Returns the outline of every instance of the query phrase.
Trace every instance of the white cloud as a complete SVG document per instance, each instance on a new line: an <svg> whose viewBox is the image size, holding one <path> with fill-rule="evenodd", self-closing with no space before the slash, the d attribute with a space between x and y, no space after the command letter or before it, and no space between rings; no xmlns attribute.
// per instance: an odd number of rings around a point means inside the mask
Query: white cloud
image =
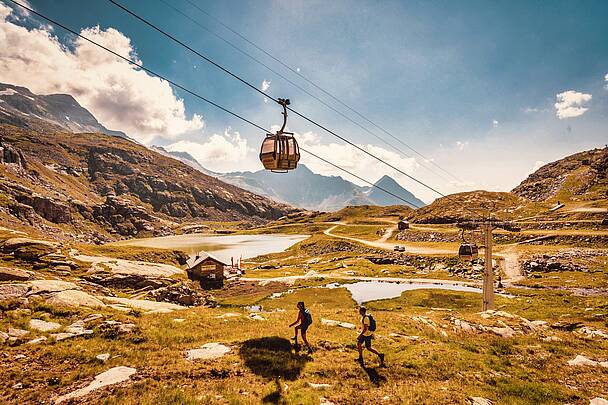
<svg viewBox="0 0 608 405"><path fill-rule="evenodd" d="M456 141L456 146L459 151L462 151L466 149L469 145L469 141L463 141L465 142L460 141Z"/></svg>
<svg viewBox="0 0 608 405"><path fill-rule="evenodd" d="M58 92L71 94L103 124L110 129L121 130L143 143L151 142L155 137L174 139L185 133L203 128L203 118L196 114L187 119L183 100L177 97L168 83L156 78L80 38L76 39L66 47L45 26L29 29L13 23L9 8L0 4L0 43L11 45L0 47L0 81L25 86L35 93L45 94ZM97 27L82 29L81 34L135 61L139 61L130 39L116 29L110 28L104 30Z"/></svg>
<svg viewBox="0 0 608 405"><path fill-rule="evenodd" d="M525 113L532 113L539 112L540 110L539 108L533 107L527 107L523 109L524 114Z"/></svg>
<svg viewBox="0 0 608 405"><path fill-rule="evenodd" d="M605 82L607 82L607 84L603 87L608 90L608 72L604 77Z"/></svg>
<svg viewBox="0 0 608 405"><path fill-rule="evenodd" d="M493 120L492 122L492 126L495 128L497 128L499 126L499 122L497 120Z"/></svg>
<svg viewBox="0 0 608 405"><path fill-rule="evenodd" d="M403 186L407 187L412 183L407 177L361 151L347 144L329 143L322 143L321 139L318 134L310 132L295 135L299 145L303 148L373 183L386 174L398 180ZM372 144L356 144L361 148L398 168L411 176L419 166L417 161L413 158L402 158L396 153ZM317 173L340 176L359 185L368 185L363 182L328 164L302 151L301 162Z"/></svg>
<svg viewBox="0 0 608 405"><path fill-rule="evenodd" d="M182 140L167 146L166 149L170 151L179 151L188 152L198 160L204 167L214 171L222 172L227 171L234 171L239 165L253 149L248 147L247 140L241 137L239 132L230 133L230 129L226 129L223 135L217 134L210 135L205 142L196 142L188 140Z"/></svg>
<svg viewBox="0 0 608 405"><path fill-rule="evenodd" d="M261 91L265 92L270 89L271 82L264 79L262 82L261 87ZM269 98L265 97L263 99L265 103L267 103Z"/></svg>
<svg viewBox="0 0 608 405"><path fill-rule="evenodd" d="M574 118L583 115L588 110L587 103L592 100L592 95L579 92L573 90L569 90L556 95L556 103L554 104L556 111L556 115L559 119Z"/></svg>

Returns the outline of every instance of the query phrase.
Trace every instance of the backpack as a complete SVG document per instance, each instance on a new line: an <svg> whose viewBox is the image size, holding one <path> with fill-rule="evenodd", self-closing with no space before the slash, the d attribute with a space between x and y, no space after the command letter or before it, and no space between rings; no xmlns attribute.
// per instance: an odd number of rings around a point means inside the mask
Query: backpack
<svg viewBox="0 0 608 405"><path fill-rule="evenodd" d="M313 320L312 315L308 309L305 309L303 312L303 319L302 323L307 325L311 325L313 322Z"/></svg>
<svg viewBox="0 0 608 405"><path fill-rule="evenodd" d="M368 317L370 323L368 329L368 330L372 332L376 331L377 327L377 325L376 321L370 313L369 315L365 315Z"/></svg>

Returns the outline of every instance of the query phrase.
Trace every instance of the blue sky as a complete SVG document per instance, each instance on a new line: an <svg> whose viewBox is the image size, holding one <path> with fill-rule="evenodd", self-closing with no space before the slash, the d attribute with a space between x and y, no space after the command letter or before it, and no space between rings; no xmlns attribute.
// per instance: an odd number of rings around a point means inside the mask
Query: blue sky
<svg viewBox="0 0 608 405"><path fill-rule="evenodd" d="M276 97L290 97L294 107L407 171L446 192L478 188L508 190L520 182L534 167L577 151L607 144L608 72L608 3L601 1L570 2L496 1L367 1L195 1L204 9L305 75L464 181L456 182L427 171L428 163L391 155L387 146L181 16L159 0L119 0L124 5L260 87L263 80L270 81L269 92ZM134 19L107 1L30 1L31 6L77 30L98 25L102 31L112 27L131 40L131 45L144 65L163 74L266 127L280 123L279 109L246 87ZM168 137L148 135L144 142L186 148L213 170L258 170L257 149L263 135L257 130L176 89L173 93L184 101L186 119L200 113L205 127ZM312 149L338 161L373 181L386 172L427 201L437 196L388 169L366 161L325 132L293 117L288 125ZM404 150L410 152L251 47L183 0L170 2L213 31L225 37ZM210 156L193 144L207 144L214 135L216 142L235 145L234 160ZM556 111L557 94L573 90L568 100L582 101L560 119ZM341 173L307 159L313 170L326 174ZM71 39L55 28L53 34L69 46ZM13 23L32 28L37 23L24 18Z"/></svg>

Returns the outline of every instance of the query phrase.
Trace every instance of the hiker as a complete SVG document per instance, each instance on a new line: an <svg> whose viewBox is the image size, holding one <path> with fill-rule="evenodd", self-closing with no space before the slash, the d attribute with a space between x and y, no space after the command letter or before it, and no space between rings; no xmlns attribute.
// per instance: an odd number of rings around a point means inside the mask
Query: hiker
<svg viewBox="0 0 608 405"><path fill-rule="evenodd" d="M307 339L306 333L308 328L312 323L312 316L309 310L305 308L305 305L303 301L297 302L297 307L299 311L297 320L288 326L292 328L295 324L295 335L293 338L297 347L298 343L298 330L300 330L301 336L303 341L306 345L308 349L308 353L312 353L312 349Z"/></svg>
<svg viewBox="0 0 608 405"><path fill-rule="evenodd" d="M362 318L361 319L362 330L357 339L357 347L359 354L357 361L363 364L363 344L365 344L365 347L371 352L375 354L379 357L380 363L382 365L384 365L384 354L380 353L372 347L372 340L374 337L374 332L376 329L376 322L372 315L367 313L366 307L361 306L359 309L359 312Z"/></svg>

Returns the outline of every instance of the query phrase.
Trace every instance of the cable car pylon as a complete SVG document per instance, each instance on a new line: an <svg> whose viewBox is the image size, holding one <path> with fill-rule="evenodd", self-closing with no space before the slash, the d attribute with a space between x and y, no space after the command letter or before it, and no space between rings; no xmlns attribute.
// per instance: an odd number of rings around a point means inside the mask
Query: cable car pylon
<svg viewBox="0 0 608 405"><path fill-rule="evenodd" d="M518 232L522 229L512 222L508 222L489 219L482 221L461 222L456 225L464 230L481 229L484 234L484 269L482 289L483 296L482 303L482 311L492 310L495 308L494 299L494 273L492 263L493 237L493 229L498 228L513 232Z"/></svg>

